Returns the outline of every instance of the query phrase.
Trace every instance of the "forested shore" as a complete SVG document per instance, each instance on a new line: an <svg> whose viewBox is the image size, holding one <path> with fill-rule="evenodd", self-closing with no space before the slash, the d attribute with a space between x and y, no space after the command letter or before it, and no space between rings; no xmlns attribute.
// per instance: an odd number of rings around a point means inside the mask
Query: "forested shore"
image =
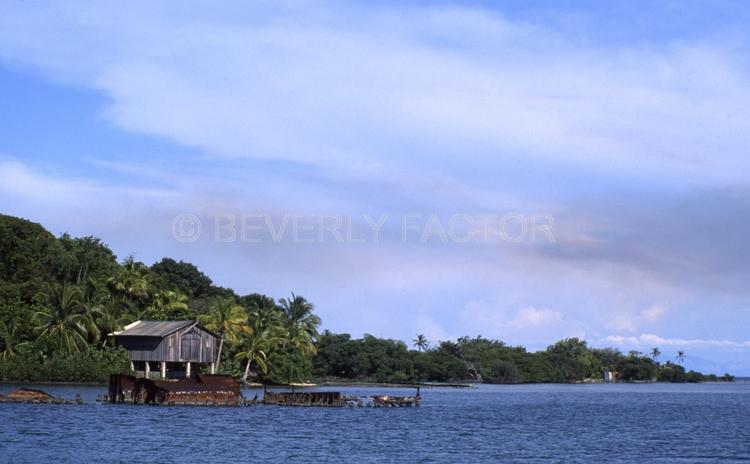
<svg viewBox="0 0 750 464"><path fill-rule="evenodd" d="M131 256L119 260L100 238L92 237L55 236L39 224L20 218L0 214L0 381L102 382L112 373L128 372L131 367L124 350L112 346L110 334L137 320L197 320L223 339L219 371L249 381L279 384L316 380L390 383L445 382L526 383L543 382L574 382L603 379L605 371L615 372L619 381L698 382L708 380L733 380L729 373L719 377L686 370L683 366L684 352L664 354L655 346L648 353L634 352L624 353L612 348L590 348L586 342L575 338L562 340L537 353L478 336L432 343L420 334L410 343L366 335L361 338L325 331L312 303L302 296L293 294L278 299L259 293L239 295L234 290L218 286L193 264L166 258L148 266Z"/></svg>

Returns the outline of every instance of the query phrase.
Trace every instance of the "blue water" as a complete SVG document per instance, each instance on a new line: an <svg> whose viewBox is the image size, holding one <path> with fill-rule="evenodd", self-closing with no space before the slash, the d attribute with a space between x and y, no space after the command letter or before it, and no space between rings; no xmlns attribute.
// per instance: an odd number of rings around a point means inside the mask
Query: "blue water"
<svg viewBox="0 0 750 464"><path fill-rule="evenodd" d="M56 395L71 398L79 392L88 403L83 405L50 405L0 404L0 463L78 462L183 462L310 462L345 463L394 462L404 463L555 462L632 462L669 463L750 462L750 383L738 382L731 384L667 384L483 386L473 389L422 389L422 408L386 409L289 408L264 406L242 408L164 407L98 404L92 401L106 390L102 387L64 386L35 386ZM412 390L353 388L337 388L349 394L366 395L381 391L396 394L411 394ZM5 393L19 385L0 385L0 393ZM250 389L245 395L251 397L256 393Z"/></svg>

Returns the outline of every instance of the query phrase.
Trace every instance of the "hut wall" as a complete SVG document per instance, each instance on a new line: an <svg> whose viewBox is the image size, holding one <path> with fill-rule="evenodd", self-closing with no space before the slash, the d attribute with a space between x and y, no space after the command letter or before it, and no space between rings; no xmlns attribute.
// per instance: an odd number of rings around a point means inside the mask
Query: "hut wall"
<svg viewBox="0 0 750 464"><path fill-rule="evenodd" d="M132 336L120 336L115 338L117 344L124 347L128 352L129 357L132 361L175 362L185 362L208 363L214 362L218 348L218 341L216 337L198 327L194 327L188 330L178 330L162 338L158 337Z"/></svg>

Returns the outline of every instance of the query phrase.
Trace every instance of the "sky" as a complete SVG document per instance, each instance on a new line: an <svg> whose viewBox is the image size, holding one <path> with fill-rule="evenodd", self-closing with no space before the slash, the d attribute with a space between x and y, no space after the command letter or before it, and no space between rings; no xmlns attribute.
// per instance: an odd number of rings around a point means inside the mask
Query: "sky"
<svg viewBox="0 0 750 464"><path fill-rule="evenodd" d="M280 298L295 292L314 302L326 328L359 336L365 333L410 341L419 332L433 342L476 334L539 350L563 337L583 337L592 345L647 352L656 345L671 360L679 349L687 353L686 367L750 376L750 110L750 9L740 1L706 1L304 2L128 2L39 2L0 1L0 212L38 221L53 232L100 236L121 259L130 254L149 265L167 256L192 262L219 284L243 294L258 292Z"/></svg>

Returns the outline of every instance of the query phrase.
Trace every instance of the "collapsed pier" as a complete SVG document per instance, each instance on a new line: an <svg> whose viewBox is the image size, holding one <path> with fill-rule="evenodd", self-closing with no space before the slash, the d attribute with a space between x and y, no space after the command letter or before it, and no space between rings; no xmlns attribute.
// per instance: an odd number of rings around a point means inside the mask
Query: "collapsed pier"
<svg viewBox="0 0 750 464"><path fill-rule="evenodd" d="M258 404L281 406L330 407L412 407L420 405L421 399L418 386L415 396L376 395L372 396L350 396L334 391L288 392L270 392L265 389L262 401L255 397L249 400L243 397L240 384L233 377L221 375L199 375L194 379L181 379L176 381L154 380L121 374L110 375L108 396L103 400L114 403L161 405L226 406L248 406Z"/></svg>
<svg viewBox="0 0 750 464"><path fill-rule="evenodd" d="M198 375L196 380L187 378L175 381L155 380L120 374L110 375L108 399L110 403L121 403L163 405L195 405L218 406L239 406L247 404L242 395L239 383L231 377L220 375Z"/></svg>
<svg viewBox="0 0 750 464"><path fill-rule="evenodd" d="M339 407L406 407L419 406L421 401L420 395L410 396L397 396L387 395L365 396L350 396L344 395L339 392L265 392L263 399L263 404L283 406L298 406Z"/></svg>

